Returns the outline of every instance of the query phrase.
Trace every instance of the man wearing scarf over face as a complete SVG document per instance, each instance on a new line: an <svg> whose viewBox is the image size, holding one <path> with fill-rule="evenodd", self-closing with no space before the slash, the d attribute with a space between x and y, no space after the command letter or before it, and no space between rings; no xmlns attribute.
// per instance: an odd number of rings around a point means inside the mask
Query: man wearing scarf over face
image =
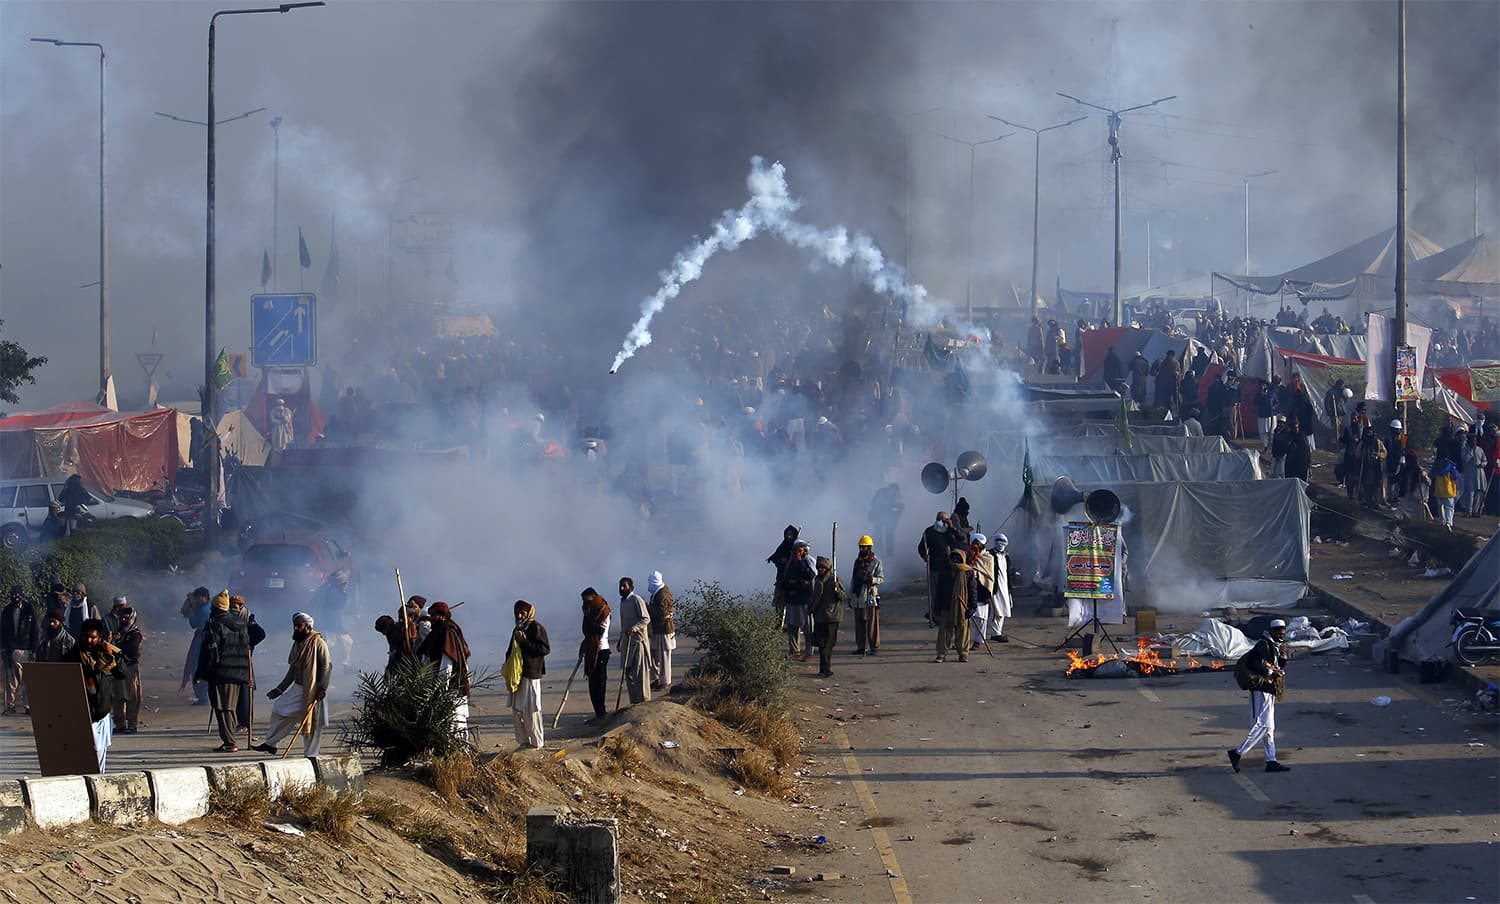
<svg viewBox="0 0 1500 904"><path fill-rule="evenodd" d="M430 631L417 650L417 657L423 661L437 664L440 673L448 675L453 687L461 691L462 697L455 710L452 727L456 734L466 735L469 715L470 675L467 665L470 651L461 629L452 619L450 605L440 601L432 604L428 611L431 623Z"/></svg>
<svg viewBox="0 0 1500 904"><path fill-rule="evenodd" d="M984 643L986 638L997 632L993 624L993 614L992 603L995 591L996 578L996 562L994 556L985 547L988 540L982 533L972 532L965 562L970 566L969 579L969 608L972 613L970 620L971 637L969 645L971 649Z"/></svg>
<svg viewBox="0 0 1500 904"><path fill-rule="evenodd" d="M332 665L330 651L322 635L314 630L314 618L306 613L297 613L292 617L293 643L288 658L289 668L279 684L266 693L267 698L276 701L272 710L272 728L261 744L254 745L252 749L275 754L282 739L295 734L301 727L305 757L315 757L319 755L323 730L328 720L326 698Z"/></svg>
<svg viewBox="0 0 1500 904"><path fill-rule="evenodd" d="M867 535L859 539L859 553L854 564L849 587L850 596L849 603L855 614L855 655L872 655L878 652L880 644L878 588L883 582L883 571L881 562L875 555L873 538Z"/></svg>
<svg viewBox="0 0 1500 904"><path fill-rule="evenodd" d="M104 639L105 626L101 620L92 618L82 622L79 641L61 661L80 662L89 707L99 772L104 773L107 751L112 739L113 682L125 676L118 663L119 650Z"/></svg>
<svg viewBox="0 0 1500 904"><path fill-rule="evenodd" d="M610 653L608 636L611 611L607 602L590 586L581 592L582 604L582 640L579 653L588 681L590 696L595 713L594 722L602 721L606 716L607 665Z"/></svg>
<svg viewBox="0 0 1500 904"><path fill-rule="evenodd" d="M948 513L940 511L936 516L935 522L925 529L918 548L919 557L926 563L928 575L928 591L929 603L925 615L930 627L936 620L936 613L940 610L945 610L947 603L941 589L947 586L948 573L946 566L950 544L950 523Z"/></svg>
<svg viewBox="0 0 1500 904"><path fill-rule="evenodd" d="M621 612L621 626L620 645L623 651L626 687L632 705L649 700L651 691L655 684L651 677L656 668L650 651L651 631L650 613L646 602L634 589L633 578L621 577L618 584Z"/></svg>
<svg viewBox="0 0 1500 904"><path fill-rule="evenodd" d="M672 657L676 647L675 628L675 603L674 598L660 571L654 571L648 579L650 630L651 670L653 674L653 688L668 692L673 684L673 670Z"/></svg>
<svg viewBox="0 0 1500 904"><path fill-rule="evenodd" d="M509 694L517 743L522 747L542 748L544 742L541 697L541 679L545 674L545 657L550 651L550 643L546 629L535 620L533 605L523 600L517 600L514 606L515 625L511 642L518 647L522 661L521 681L517 690Z"/></svg>
<svg viewBox="0 0 1500 904"><path fill-rule="evenodd" d="M424 610L427 605L427 599L419 595L413 595L408 599L404 611L398 614L398 622L403 626L405 633L403 652L407 655L414 655L431 630L431 620Z"/></svg>
<svg viewBox="0 0 1500 904"><path fill-rule="evenodd" d="M137 724L142 696L140 676L140 654L144 635L138 626L136 610L128 605L113 611L116 619L113 641L120 650L118 658L122 677L117 684L117 698L114 704L114 717L121 733L132 734L137 733Z"/></svg>
<svg viewBox="0 0 1500 904"><path fill-rule="evenodd" d="M949 573L945 579L943 588L946 592L947 604L942 610L934 612L934 617L939 625L936 662L946 662L946 652L951 648L959 651L959 662L968 662L969 630L969 574L971 570L962 551L954 549L949 555Z"/></svg>

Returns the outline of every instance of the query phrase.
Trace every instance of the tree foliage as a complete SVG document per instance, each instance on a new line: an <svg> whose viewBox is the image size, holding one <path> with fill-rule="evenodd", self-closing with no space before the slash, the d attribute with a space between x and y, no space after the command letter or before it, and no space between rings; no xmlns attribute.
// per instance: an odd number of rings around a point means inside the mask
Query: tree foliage
<svg viewBox="0 0 1500 904"><path fill-rule="evenodd" d="M763 600L731 594L716 582L698 581L677 603L677 628L696 642L700 658L692 671L710 680L718 695L773 707L785 706L790 686L791 668L787 658L785 638L776 615Z"/></svg>
<svg viewBox="0 0 1500 904"><path fill-rule="evenodd" d="M353 748L379 750L383 766L403 766L422 755L441 757L467 748L469 742L466 733L456 730L452 720L464 696L434 664L422 662L412 657L403 657L391 670L378 673L361 673L359 686L354 693L354 714L343 726L344 741Z"/></svg>
<svg viewBox="0 0 1500 904"><path fill-rule="evenodd" d="M47 362L47 357L31 357L20 344L9 340L0 340L0 401L10 404L19 404L20 400L17 390L22 383L35 385L35 379L31 372ZM0 328L3 328L4 321L0 319Z"/></svg>

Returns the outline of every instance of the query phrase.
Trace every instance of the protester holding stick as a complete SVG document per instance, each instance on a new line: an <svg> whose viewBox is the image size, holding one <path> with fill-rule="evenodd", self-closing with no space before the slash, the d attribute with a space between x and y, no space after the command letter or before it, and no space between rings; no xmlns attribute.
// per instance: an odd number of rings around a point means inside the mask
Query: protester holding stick
<svg viewBox="0 0 1500 904"><path fill-rule="evenodd" d="M322 635L314 630L314 618L306 613L293 615L293 643L288 658L289 667L285 675L276 687L267 692L267 697L275 702L272 712L272 728L262 743L251 748L275 755L281 739L307 728L303 738L305 755L312 758L319 755L323 730L328 722L326 696L330 680L332 661L329 649Z"/></svg>
<svg viewBox="0 0 1500 904"><path fill-rule="evenodd" d="M622 678L629 689L630 703L635 704L650 700L650 676L653 669L649 650L650 632L650 614L645 600L634 591L633 578L623 576L619 581L621 628L620 646L625 651Z"/></svg>

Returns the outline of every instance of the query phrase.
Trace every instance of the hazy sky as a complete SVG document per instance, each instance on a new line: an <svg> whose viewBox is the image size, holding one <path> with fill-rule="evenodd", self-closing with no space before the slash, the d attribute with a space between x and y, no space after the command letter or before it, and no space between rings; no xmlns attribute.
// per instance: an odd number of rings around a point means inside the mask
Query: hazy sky
<svg viewBox="0 0 1500 904"><path fill-rule="evenodd" d="M280 286L297 287L296 227L304 227L314 260L305 285L315 291L323 278L331 213L337 210L345 303L384 304L387 190L394 213L446 212L455 218L454 250L429 256L396 250L394 292L398 299L454 298L488 306L503 329L517 317L577 328L574 354L604 366L669 257L726 208L740 205L751 155L783 160L808 221L864 228L939 295L963 298L970 152L938 135L980 140L1010 131L985 113L1043 126L1086 112L1054 92L1125 105L1178 94L1156 111L1128 116L1125 127L1126 292L1145 287L1146 222L1151 221L1153 284L1171 292L1204 293L1209 271L1243 269L1242 176L1277 169L1252 185L1254 270L1275 272L1333 251L1394 223L1395 4L1387 2L1015 3L414 3L335 0L326 8L221 19L218 41L218 116L269 109L218 129L219 339L233 350L248 343L248 295L259 288L261 253L272 244L272 115L281 115ZM110 200L113 366L123 394L140 396L145 381L133 357L159 332L164 383L188 390L202 375L204 129L152 115L205 118L207 19L221 5L193 2L0 2L0 311L7 336L50 358L20 409L93 395L97 362L95 280L97 269L97 61L91 50L28 44L32 35L105 43L109 53ZM1444 245L1470 236L1476 151L1486 229L1500 224L1496 165L1500 158L1500 3L1412 2L1408 14L1412 226ZM1042 287L1108 288L1110 233L1104 121L1097 116L1043 138ZM977 149L975 173L975 299L986 303L1029 280L1032 140L1025 134ZM727 292L747 279L775 292L808 291L795 268L766 272L766 257L743 251L681 297L685 317L695 293Z"/></svg>

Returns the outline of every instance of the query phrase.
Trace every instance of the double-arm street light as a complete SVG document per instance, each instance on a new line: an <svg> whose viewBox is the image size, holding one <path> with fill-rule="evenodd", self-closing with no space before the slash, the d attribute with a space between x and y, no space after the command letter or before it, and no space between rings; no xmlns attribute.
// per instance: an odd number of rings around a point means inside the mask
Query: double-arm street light
<svg viewBox="0 0 1500 904"><path fill-rule="evenodd" d="M32 42L49 44L59 47L95 47L99 54L99 328L99 384L100 402L107 404L111 372L110 361L109 283L108 250L106 124L106 53L101 43L68 41L53 38L31 38Z"/></svg>
<svg viewBox="0 0 1500 904"><path fill-rule="evenodd" d="M163 112L157 111L153 114L173 121L202 126L206 126L207 122L179 116ZM265 111L267 107L259 107L240 114L217 120L215 125L220 125L230 122L247 118L257 113Z"/></svg>
<svg viewBox="0 0 1500 904"><path fill-rule="evenodd" d="M216 130L215 107L215 40L217 19L222 16L288 12L294 9L324 6L323 0L308 0L308 2L285 3L270 7L222 10L211 15L208 31L208 89L206 125L207 136L206 157L206 255L205 288L205 385L203 416L208 438L208 488L205 517L205 547L212 550L217 540L220 489L219 458L216 412L217 390L215 383L216 336L215 331L215 136Z"/></svg>
<svg viewBox="0 0 1500 904"><path fill-rule="evenodd" d="M1030 312L1034 317L1037 311L1038 285L1039 182L1040 137L1042 133L1065 127L1084 120L1086 116L1079 117L1039 129L1020 124L996 115L990 114L989 118L1032 133L1035 139L1034 158L1034 192L1032 252L1030 292Z"/></svg>
<svg viewBox="0 0 1500 904"><path fill-rule="evenodd" d="M944 134L941 137L952 142L969 147L970 152L967 243L966 288L965 292L967 320L971 325L973 321L972 288L973 256L975 152L978 146L999 142L1005 138L1010 137L1015 133L1007 133L996 137L977 141L968 141Z"/></svg>
<svg viewBox="0 0 1500 904"><path fill-rule="evenodd" d="M1079 104L1106 113L1109 130L1108 142L1110 146L1114 181L1114 252L1113 275L1114 323L1117 327L1123 320L1123 309L1120 291L1122 260L1121 251L1120 180L1119 163L1122 156L1119 141L1119 129L1122 123L1121 114L1155 106L1168 100L1175 99L1176 95L1159 98L1149 102L1117 109L1091 103L1061 92L1056 92L1060 96Z"/></svg>
<svg viewBox="0 0 1500 904"><path fill-rule="evenodd" d="M1252 273L1251 266L1250 211L1249 190L1250 180L1277 174L1277 169L1244 175L1243 180L1244 218L1244 268L1243 272L1247 277Z"/></svg>

